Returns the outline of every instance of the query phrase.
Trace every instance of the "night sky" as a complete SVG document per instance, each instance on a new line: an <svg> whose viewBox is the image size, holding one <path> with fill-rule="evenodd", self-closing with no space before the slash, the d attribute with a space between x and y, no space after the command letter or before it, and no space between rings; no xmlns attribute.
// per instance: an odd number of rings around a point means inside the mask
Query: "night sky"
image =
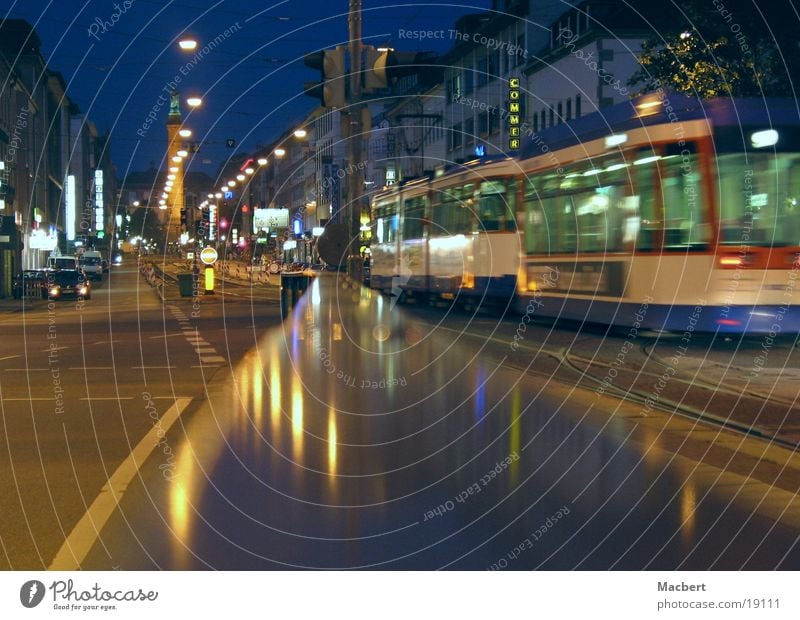
<svg viewBox="0 0 800 620"><path fill-rule="evenodd" d="M183 102L190 93L204 97L204 106L190 114L185 124L194 130L193 139L203 141L201 150L191 167L214 175L219 164L231 156L270 142L283 130L296 124L314 105L314 100L302 94L303 82L317 79L317 73L303 66L302 57L307 52L344 43L347 39L347 0L286 0L282 2L245 2L241 0L91 0L87 1L1 0L0 11L4 18L22 18L34 25L42 41L42 50L52 69L63 74L71 98L95 123L100 133L112 133L112 154L120 177L161 162L166 146L164 125L168 111L168 103L157 112L157 120L147 127L148 115L155 107L167 84L178 75L182 81L178 86ZM366 0L363 4L364 42L391 45L399 50L431 50L443 52L451 46L451 41L398 41L398 29L449 29L460 15L489 9L490 0L468 0L457 3L421 3L410 0ZM197 52L180 52L176 41L185 30L197 36L199 48L221 35L224 39L192 67L186 67ZM225 147L226 138L236 139L236 149ZM225 29L234 30L225 39Z"/></svg>

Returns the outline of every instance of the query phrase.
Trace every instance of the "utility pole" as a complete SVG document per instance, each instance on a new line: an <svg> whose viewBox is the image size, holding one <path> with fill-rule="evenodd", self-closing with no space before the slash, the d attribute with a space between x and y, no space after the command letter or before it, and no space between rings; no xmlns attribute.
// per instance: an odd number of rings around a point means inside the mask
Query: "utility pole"
<svg viewBox="0 0 800 620"><path fill-rule="evenodd" d="M363 136L361 92L362 68L362 43L361 0L349 0L349 14L348 18L351 68L350 77L350 96L349 167L350 177L348 183L347 199L350 242L348 260L348 275L357 282L362 282L362 265L360 251L361 203L364 185L364 166L362 162L362 144Z"/></svg>

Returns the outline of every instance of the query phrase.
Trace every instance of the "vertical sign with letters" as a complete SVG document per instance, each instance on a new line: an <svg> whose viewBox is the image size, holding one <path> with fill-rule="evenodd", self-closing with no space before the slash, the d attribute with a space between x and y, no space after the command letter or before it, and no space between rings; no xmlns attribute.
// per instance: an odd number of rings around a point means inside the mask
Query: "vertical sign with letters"
<svg viewBox="0 0 800 620"><path fill-rule="evenodd" d="M520 103L520 79L512 76L509 80L509 95L508 99L509 103L508 118L508 133L509 139L508 146L508 150L512 151L520 149L520 126L521 122L520 118L521 114Z"/></svg>

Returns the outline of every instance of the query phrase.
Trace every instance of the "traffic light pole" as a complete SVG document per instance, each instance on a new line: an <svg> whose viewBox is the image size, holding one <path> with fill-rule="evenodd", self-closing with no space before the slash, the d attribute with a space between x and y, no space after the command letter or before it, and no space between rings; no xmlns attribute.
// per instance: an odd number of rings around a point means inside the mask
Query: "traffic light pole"
<svg viewBox="0 0 800 620"><path fill-rule="evenodd" d="M362 262L360 251L361 203L364 185L364 167L362 163L362 142L363 138L361 91L362 69L361 63L362 45L361 0L350 0L348 21L349 31L351 69L350 74L350 111L349 154L351 175L347 185L348 191L347 203L350 240L348 256L348 275L357 282L362 282Z"/></svg>

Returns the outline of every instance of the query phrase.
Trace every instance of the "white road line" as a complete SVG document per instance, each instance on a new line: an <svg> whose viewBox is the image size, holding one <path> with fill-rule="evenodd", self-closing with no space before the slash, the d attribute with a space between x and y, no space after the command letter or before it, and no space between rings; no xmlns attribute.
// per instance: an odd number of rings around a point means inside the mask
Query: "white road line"
<svg viewBox="0 0 800 620"><path fill-rule="evenodd" d="M8 369L3 369L7 372L30 372L39 371L42 372L51 370L46 368L10 368Z"/></svg>
<svg viewBox="0 0 800 620"><path fill-rule="evenodd" d="M81 564L93 547L106 523L116 510L127 488L147 459L158 445L160 438L159 433L166 433L192 400L190 398L180 398L163 415L158 426L153 426L111 476L91 505L64 542L47 570L76 570L81 568Z"/></svg>
<svg viewBox="0 0 800 620"><path fill-rule="evenodd" d="M113 367L109 366L86 367L80 366L82 367L68 367L68 370L113 370Z"/></svg>
<svg viewBox="0 0 800 620"><path fill-rule="evenodd" d="M8 397L4 397L1 399L5 402L18 402L41 401L47 401L54 402L54 397L38 397L22 398Z"/></svg>
<svg viewBox="0 0 800 620"><path fill-rule="evenodd" d="M171 369L176 367L171 365L169 366L134 366L130 368L135 369L143 369L147 370L152 369Z"/></svg>
<svg viewBox="0 0 800 620"><path fill-rule="evenodd" d="M216 350L212 347L198 347L196 348L195 349L195 353L200 354L217 354Z"/></svg>
<svg viewBox="0 0 800 620"><path fill-rule="evenodd" d="M64 350L69 348L71 347L65 346L55 348L51 349L44 349L39 351L43 352L48 353L51 351L59 351Z"/></svg>
<svg viewBox="0 0 800 620"><path fill-rule="evenodd" d="M8 356L0 358L0 361L2 361L15 358L20 357L20 355L10 355L12 356Z"/></svg>
<svg viewBox="0 0 800 620"><path fill-rule="evenodd" d="M134 397L83 397L78 400L86 401L93 400L109 401L132 400Z"/></svg>
<svg viewBox="0 0 800 620"><path fill-rule="evenodd" d="M218 356L209 356L205 357L201 356L200 360L203 364L218 363L222 362L223 363L227 361L224 357Z"/></svg>
<svg viewBox="0 0 800 620"><path fill-rule="evenodd" d="M179 336L183 336L185 335L181 332L177 332L175 333L162 335L152 336L148 337L151 339L156 339L172 337Z"/></svg>

